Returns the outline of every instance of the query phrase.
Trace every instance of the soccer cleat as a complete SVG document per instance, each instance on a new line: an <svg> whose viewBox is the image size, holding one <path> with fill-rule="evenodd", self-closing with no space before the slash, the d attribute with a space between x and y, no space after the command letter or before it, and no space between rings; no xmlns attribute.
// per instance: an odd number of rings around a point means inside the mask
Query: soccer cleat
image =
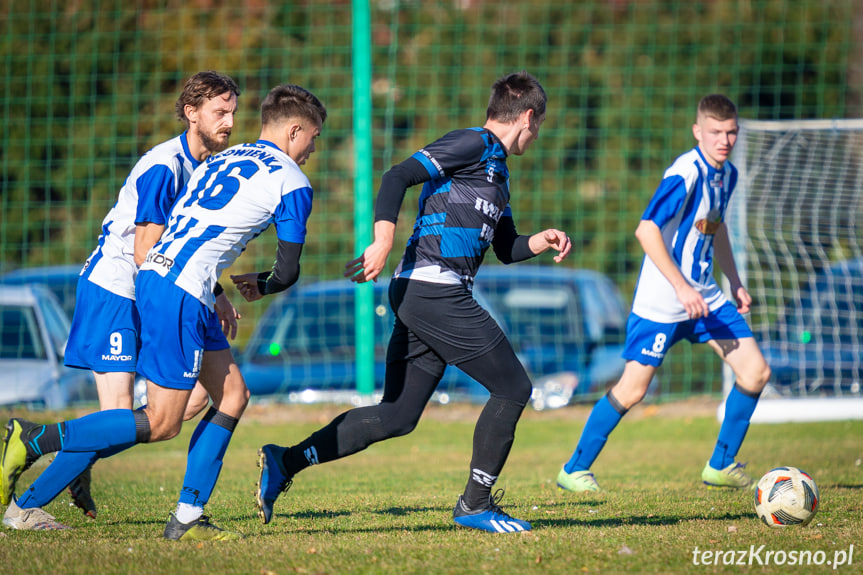
<svg viewBox="0 0 863 575"><path fill-rule="evenodd" d="M258 515L265 524L269 523L272 518L274 503L280 494L287 491L292 486L292 476L288 476L283 464L282 457L286 449L273 444L267 444L258 450L258 460L257 465L261 469L256 491L256 504Z"/></svg>
<svg viewBox="0 0 863 575"><path fill-rule="evenodd" d="M453 518L456 524L460 526L496 533L513 533L531 531L531 526L529 522L514 518L502 510L498 505L505 492L500 488L494 495L489 497L488 505L481 509L471 509L466 506L460 495L453 512Z"/></svg>
<svg viewBox="0 0 863 575"><path fill-rule="evenodd" d="M196 541L217 541L236 540L244 538L241 534L224 530L210 523L208 516L204 515L195 520L185 524L179 522L172 511L164 532L164 538L171 540Z"/></svg>
<svg viewBox="0 0 863 575"><path fill-rule="evenodd" d="M13 418L8 421L5 426L6 432L3 440L2 451L0 455L0 504L7 505L12 501L16 483L21 474L29 468L38 457L29 456L24 437L26 431L35 425L25 420Z"/></svg>
<svg viewBox="0 0 863 575"><path fill-rule="evenodd" d="M69 487L69 491L73 504L82 510L85 515L91 518L95 518L97 514L96 506L91 496L90 488L91 480L91 468L89 467L70 483Z"/></svg>
<svg viewBox="0 0 863 575"><path fill-rule="evenodd" d="M2 524L7 527L18 530L64 530L71 528L60 523L51 515L38 507L21 509L17 506L17 502L13 499L9 504L3 517Z"/></svg>
<svg viewBox="0 0 863 575"><path fill-rule="evenodd" d="M596 480L593 473L588 470L578 471L568 473L562 468L559 473L557 479L557 486L562 490L573 492L599 492L601 489Z"/></svg>
<svg viewBox="0 0 863 575"><path fill-rule="evenodd" d="M727 487L741 489L754 489L756 485L755 480L747 474L744 470L746 464L733 463L723 469L719 470L712 468L708 462L702 472L702 480L704 484L713 487Z"/></svg>

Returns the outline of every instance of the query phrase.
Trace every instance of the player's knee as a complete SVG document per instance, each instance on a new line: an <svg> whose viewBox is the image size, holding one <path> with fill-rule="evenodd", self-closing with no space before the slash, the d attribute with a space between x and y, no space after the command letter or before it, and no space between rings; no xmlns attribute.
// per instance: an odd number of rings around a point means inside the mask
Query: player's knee
<svg viewBox="0 0 863 575"><path fill-rule="evenodd" d="M618 403L619 407L627 411L642 401L646 394L648 386L634 385L621 385L620 383L611 388L610 392L613 397Z"/></svg>
<svg viewBox="0 0 863 575"><path fill-rule="evenodd" d="M515 372L502 381L500 380L496 381L494 385L488 384L484 384L491 394L511 401L522 405L526 405L530 399L532 392L532 382L525 372L521 369L521 373Z"/></svg>
<svg viewBox="0 0 863 575"><path fill-rule="evenodd" d="M492 394L508 400L523 406L529 402L532 392L532 384L529 379L513 382L504 389L495 389Z"/></svg>
<svg viewBox="0 0 863 575"><path fill-rule="evenodd" d="M415 413L411 410L393 403L382 403L378 405L378 411L380 422L380 427L386 438L398 437L410 434L417 426L422 412Z"/></svg>
<svg viewBox="0 0 863 575"><path fill-rule="evenodd" d="M151 431L149 441L151 443L170 440L177 436L181 429L181 422L177 423L162 421L154 426L151 422Z"/></svg>
<svg viewBox="0 0 863 575"><path fill-rule="evenodd" d="M410 434L418 426L418 418L395 418L393 419L385 420L385 432L388 437L398 437Z"/></svg>
<svg viewBox="0 0 863 575"><path fill-rule="evenodd" d="M765 362L761 371L759 379L760 388L764 387L770 379L772 375L772 371L769 365Z"/></svg>
<svg viewBox="0 0 863 575"><path fill-rule="evenodd" d="M233 416L239 418L245 410L250 400L250 393L242 377L232 381L230 380L225 384L222 397L216 406L220 410Z"/></svg>
<svg viewBox="0 0 863 575"><path fill-rule="evenodd" d="M765 361L754 373L748 381L740 381L741 378L738 378L738 383L745 389L753 393L760 393L769 381L772 374L771 368L770 368Z"/></svg>

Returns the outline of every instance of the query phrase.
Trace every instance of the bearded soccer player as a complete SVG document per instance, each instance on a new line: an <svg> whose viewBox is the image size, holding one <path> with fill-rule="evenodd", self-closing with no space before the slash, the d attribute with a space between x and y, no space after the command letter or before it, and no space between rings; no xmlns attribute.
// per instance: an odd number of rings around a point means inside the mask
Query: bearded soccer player
<svg viewBox="0 0 863 575"><path fill-rule="evenodd" d="M152 148L136 163L120 191L116 203L103 220L98 245L84 264L77 286L76 305L64 358L65 366L93 370L101 409L131 409L133 405L133 388L140 341L140 318L135 303L135 279L148 251L161 236L172 204L196 167L210 156L228 148L240 91L232 78L213 71L203 71L188 78L175 105L176 118L187 127L183 133ZM57 434L43 431L42 426L30 427L22 420L12 419L7 424L1 461L4 473L0 481L0 503L10 503L18 476L41 455L61 449ZM97 509L91 495L89 468L68 486L73 501L88 517L96 517ZM225 330L235 337L237 313L223 294L218 299L217 308ZM29 438L33 453L21 466L14 463L17 455L7 451L10 439L22 435ZM188 419L205 407L208 397L199 385L189 405Z"/></svg>
<svg viewBox="0 0 863 575"><path fill-rule="evenodd" d="M62 447L54 461L6 511L2 524L23 530L67 528L42 509L75 477L96 459L109 457L136 444L168 440L178 435L193 387L198 379L212 400L212 405L196 427L189 445L186 472L176 509L170 513L163 537L172 540L231 540L242 536L212 524L203 512L217 481L228 445L250 396L214 309L218 278L244 250L247 244L274 223L279 242L274 269L253 275L257 297L286 289L299 278L299 265L313 193L309 181L300 168L315 149L315 141L326 118L326 109L314 95L299 86L281 85L270 91L261 106L262 129L258 141L229 148L198 167L174 203L161 239L149 251L136 280L136 296L141 319L141 346L136 370L148 383L148 405L142 410L112 409L44 428L60 437ZM14 436L7 447L30 454L30 437Z"/></svg>

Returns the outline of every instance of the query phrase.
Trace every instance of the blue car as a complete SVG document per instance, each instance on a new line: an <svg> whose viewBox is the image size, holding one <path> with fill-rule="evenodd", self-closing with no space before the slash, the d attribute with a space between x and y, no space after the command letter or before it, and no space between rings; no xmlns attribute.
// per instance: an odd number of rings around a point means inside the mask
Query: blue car
<svg viewBox="0 0 863 575"><path fill-rule="evenodd" d="M799 290L799 299L791 302L787 312L765 330L759 343L772 372L771 383L779 393L790 396L803 394L833 396L851 395L860 397L863 384L863 258L840 262L812 275Z"/></svg>
<svg viewBox="0 0 863 575"><path fill-rule="evenodd" d="M621 356L629 310L614 282L608 277L596 271L558 266L522 263L511 265L487 265L480 269L475 281L474 293L482 295L504 320L511 341L534 381L534 406L543 401L550 407L557 407L575 397L604 391L607 385L615 383L622 373L625 363Z"/></svg>
<svg viewBox="0 0 863 575"><path fill-rule="evenodd" d="M264 312L238 361L252 396L285 395L294 401L353 400L357 394L354 334L354 302L358 287L347 279L297 285L278 295ZM388 301L388 280L381 279L374 284L374 376L376 391L380 393L384 386L386 349L395 318ZM477 382L456 368L448 367L435 395L436 400L444 402L461 397L483 402L488 392Z"/></svg>

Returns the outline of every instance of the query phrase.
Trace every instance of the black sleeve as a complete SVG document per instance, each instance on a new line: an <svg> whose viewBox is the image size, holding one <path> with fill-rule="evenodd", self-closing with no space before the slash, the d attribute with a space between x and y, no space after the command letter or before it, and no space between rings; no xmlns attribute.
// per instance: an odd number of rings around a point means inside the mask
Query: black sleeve
<svg viewBox="0 0 863 575"><path fill-rule="evenodd" d="M431 179L429 173L419 161L412 157L394 166L388 171L383 176L376 200L375 207L375 221L385 220L396 224L401 205L403 201L407 188Z"/></svg>
<svg viewBox="0 0 863 575"><path fill-rule="evenodd" d="M304 244L289 242L279 239L275 263L272 270L259 273L257 282L259 292L263 295L278 293L293 285L298 280L300 273L300 258Z"/></svg>
<svg viewBox="0 0 863 575"><path fill-rule="evenodd" d="M416 154L392 168L383 176L375 207L375 221L389 221L395 224L407 188L437 178L449 177L464 167L473 165L481 160L486 148L483 132L472 129L462 129L450 132L419 150ZM416 157L424 157L427 163L422 162Z"/></svg>
<svg viewBox="0 0 863 575"><path fill-rule="evenodd" d="M529 244L529 236L522 235L518 235L512 217L505 216L500 218L497 225L492 245L495 253L497 257L502 263L507 264L526 260L536 256L530 249Z"/></svg>

